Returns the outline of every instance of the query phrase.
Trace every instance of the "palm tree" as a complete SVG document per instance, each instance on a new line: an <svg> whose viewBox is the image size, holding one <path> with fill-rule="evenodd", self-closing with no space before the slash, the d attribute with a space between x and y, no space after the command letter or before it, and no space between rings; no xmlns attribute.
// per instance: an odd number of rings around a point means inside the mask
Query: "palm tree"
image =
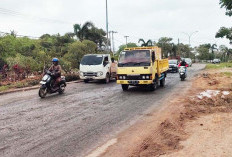
<svg viewBox="0 0 232 157"><path fill-rule="evenodd" d="M153 44L152 40L148 40L146 43L144 39L139 39L138 43L142 42L141 47L152 46L153 46Z"/></svg>
<svg viewBox="0 0 232 157"><path fill-rule="evenodd" d="M214 50L218 50L217 47L217 46L218 45L214 44L212 45L211 46L212 54L214 54Z"/></svg>
<svg viewBox="0 0 232 157"><path fill-rule="evenodd" d="M94 24L91 22L87 22L82 25L80 24L74 24L73 29L74 27L74 33L79 40L82 41L87 38L85 37L88 36L89 31L93 26L94 28Z"/></svg>

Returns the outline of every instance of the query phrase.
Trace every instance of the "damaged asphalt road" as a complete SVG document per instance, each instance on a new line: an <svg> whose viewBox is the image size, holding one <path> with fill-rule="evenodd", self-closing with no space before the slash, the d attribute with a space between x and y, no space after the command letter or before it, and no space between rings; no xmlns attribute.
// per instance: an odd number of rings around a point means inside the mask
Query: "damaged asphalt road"
<svg viewBox="0 0 232 157"><path fill-rule="evenodd" d="M175 89L188 85L188 80L206 66L202 64L196 64L188 70L188 77L186 81L181 82L178 73L174 73L168 74L166 81L166 87L157 89L154 93L135 87L124 93L119 85L114 82L108 84L96 83L91 83L87 84L81 83L68 85L65 94L61 95L50 95L44 99L38 98L38 90L34 90L3 95L0 96L0 156L3 157L40 157L44 156L53 157L64 157L68 156L75 157L84 156L97 147L113 137L120 131L131 125L139 116L143 116L149 110L157 108L161 106L162 101L173 93Z"/></svg>

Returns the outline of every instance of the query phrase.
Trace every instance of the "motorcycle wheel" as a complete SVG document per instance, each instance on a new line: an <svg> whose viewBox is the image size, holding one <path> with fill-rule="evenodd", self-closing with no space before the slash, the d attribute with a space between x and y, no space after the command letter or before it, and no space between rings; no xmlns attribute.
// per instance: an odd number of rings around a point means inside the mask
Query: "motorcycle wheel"
<svg viewBox="0 0 232 157"><path fill-rule="evenodd" d="M62 84L60 86L59 94L63 94L65 90L65 86L66 85Z"/></svg>
<svg viewBox="0 0 232 157"><path fill-rule="evenodd" d="M45 88L40 88L39 91L39 95L41 98L45 98L47 94L47 89Z"/></svg>
<svg viewBox="0 0 232 157"><path fill-rule="evenodd" d="M184 81L186 79L183 77L181 77L181 81Z"/></svg>

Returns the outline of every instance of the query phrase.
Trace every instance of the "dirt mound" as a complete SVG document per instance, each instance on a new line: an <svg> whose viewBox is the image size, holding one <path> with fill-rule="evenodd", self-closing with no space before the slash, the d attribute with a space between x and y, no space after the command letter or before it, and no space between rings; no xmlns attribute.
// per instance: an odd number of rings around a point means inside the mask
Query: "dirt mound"
<svg viewBox="0 0 232 157"><path fill-rule="evenodd" d="M180 141L184 139L185 138L183 138L185 134L181 126L183 125L180 123L171 123L174 121L166 120L165 121L161 123L158 129L153 133L152 138L150 137L146 138L142 143L140 146L141 147L130 156L133 157L143 157L158 156L166 154L168 152L175 151L173 150L178 150L182 148L179 144Z"/></svg>
<svg viewBox="0 0 232 157"><path fill-rule="evenodd" d="M180 141L186 140L188 136L186 132L184 131L186 122L195 120L203 115L221 112L223 113L232 112L232 96L231 91L229 95L219 94L215 96L210 98L206 97L200 100L196 95L195 97L187 98L180 103L184 106L184 109L179 111L173 111L170 115L171 118L167 119L161 123L157 129L153 133L153 134L146 138L133 153L130 157L154 157L175 152L176 152L184 147L180 143Z"/></svg>
<svg viewBox="0 0 232 157"><path fill-rule="evenodd" d="M196 89L213 89L228 90L232 91L232 81L231 77L227 77L221 73L215 73L205 72L203 73L197 77L193 84L193 87Z"/></svg>

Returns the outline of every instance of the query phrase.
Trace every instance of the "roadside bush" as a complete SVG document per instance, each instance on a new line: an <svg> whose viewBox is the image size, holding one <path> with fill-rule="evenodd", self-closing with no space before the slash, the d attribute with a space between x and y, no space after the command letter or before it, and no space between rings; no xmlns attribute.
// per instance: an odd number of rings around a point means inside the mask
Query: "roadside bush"
<svg viewBox="0 0 232 157"><path fill-rule="evenodd" d="M40 80L41 79L37 79L33 80L30 80L27 82L29 86L34 86L39 84Z"/></svg>
<svg viewBox="0 0 232 157"><path fill-rule="evenodd" d="M70 73L72 74L66 74L65 77L67 82L75 81L80 79L79 74L75 73Z"/></svg>

